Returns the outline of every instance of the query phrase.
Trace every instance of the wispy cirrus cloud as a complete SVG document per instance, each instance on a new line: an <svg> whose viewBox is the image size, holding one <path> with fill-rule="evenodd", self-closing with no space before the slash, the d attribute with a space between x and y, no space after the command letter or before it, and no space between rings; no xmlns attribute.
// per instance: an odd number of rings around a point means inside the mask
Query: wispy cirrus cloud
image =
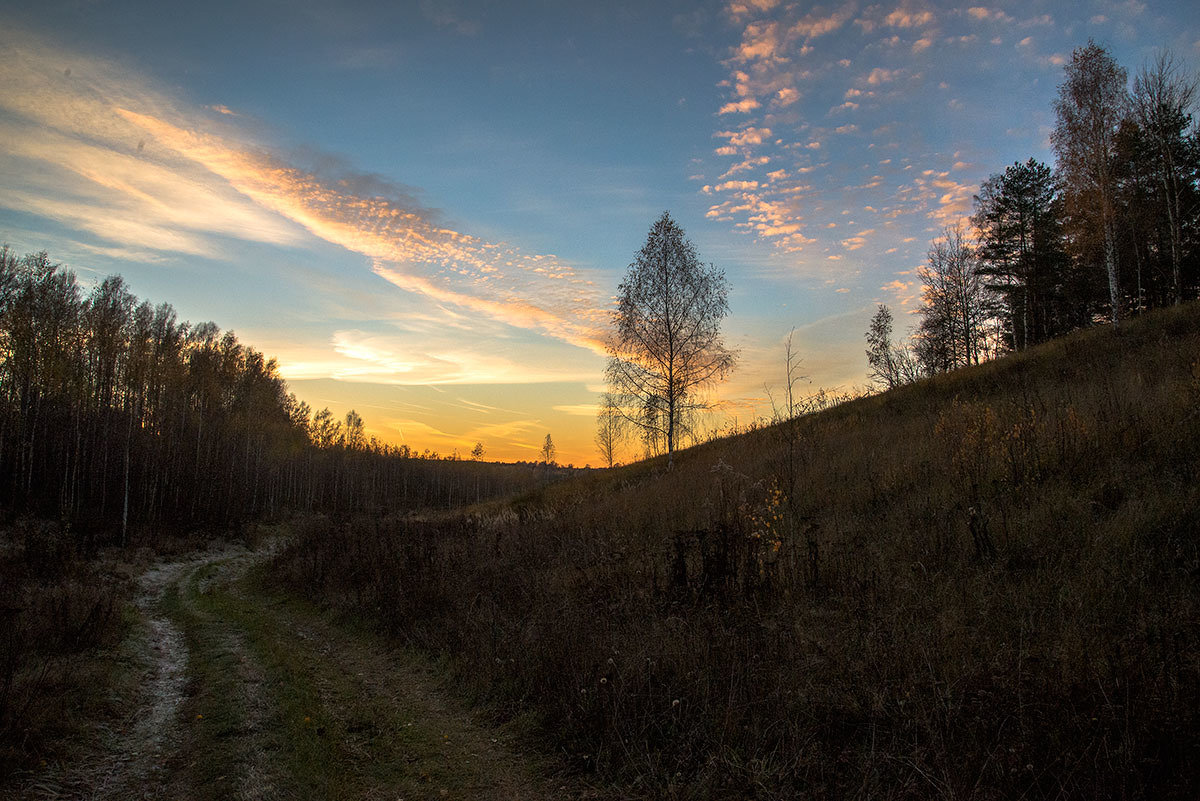
<svg viewBox="0 0 1200 801"><path fill-rule="evenodd" d="M530 253L506 242L485 240L450 226L399 188L380 179L337 168L335 159L317 157L326 169L300 168L238 126L237 117L226 106L190 107L108 61L72 54L32 35L11 28L0 34L0 162L14 179L0 196L0 204L14 210L56 220L93 234L105 248L229 258L227 239L294 247L306 246L317 238L363 256L373 272L406 293L600 353L606 300L589 278L554 255ZM407 362L374 361L378 370L403 377ZM334 342L334 351L353 359L352 353Z"/></svg>

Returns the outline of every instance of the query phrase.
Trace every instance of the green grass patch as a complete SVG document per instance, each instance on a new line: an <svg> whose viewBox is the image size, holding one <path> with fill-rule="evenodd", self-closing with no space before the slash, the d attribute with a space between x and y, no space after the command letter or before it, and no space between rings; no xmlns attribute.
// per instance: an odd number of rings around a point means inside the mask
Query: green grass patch
<svg viewBox="0 0 1200 801"><path fill-rule="evenodd" d="M182 714L191 738L185 768L187 785L197 788L197 798L228 798L250 775L270 784L285 797L301 799L359 798L384 789L408 797L440 797L442 790L453 795L491 786L498 774L525 770L495 759L495 742L442 702L420 659L399 652L385 653L371 634L338 628L317 608L291 597L266 592L256 576L245 577L231 564L215 563L194 572L165 601L167 610L185 632L191 652L192 694ZM247 675L257 679L257 702L247 699Z"/></svg>

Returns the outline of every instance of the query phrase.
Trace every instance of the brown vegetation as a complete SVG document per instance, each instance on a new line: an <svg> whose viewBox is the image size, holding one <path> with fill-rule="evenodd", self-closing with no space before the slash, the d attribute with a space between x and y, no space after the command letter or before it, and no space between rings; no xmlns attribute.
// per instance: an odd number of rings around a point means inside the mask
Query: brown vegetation
<svg viewBox="0 0 1200 801"><path fill-rule="evenodd" d="M0 533L0 778L35 755L51 758L63 739L73 734L79 718L103 703L108 676L98 652L116 642L122 631L122 605L130 593L130 583L119 575L105 572L80 557L74 537L58 525L24 520Z"/></svg>
<svg viewBox="0 0 1200 801"><path fill-rule="evenodd" d="M623 795L651 797L1092 798L1195 798L1200 757L1200 490L1200 310L1193 304L1148 315L1121 328L1085 331L1012 356L680 452L671 471L654 461L547 487L516 501L438 518L360 518L346 524L312 520L277 561L279 580L359 616L368 616L399 638L447 655L470 691L510 716L532 707L548 744L576 767L615 783Z"/></svg>

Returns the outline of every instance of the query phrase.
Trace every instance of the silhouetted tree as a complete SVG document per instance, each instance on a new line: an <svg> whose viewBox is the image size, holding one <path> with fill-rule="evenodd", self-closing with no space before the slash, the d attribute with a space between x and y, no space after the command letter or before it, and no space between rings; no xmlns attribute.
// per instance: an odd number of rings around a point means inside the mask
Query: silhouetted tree
<svg viewBox="0 0 1200 801"><path fill-rule="evenodd" d="M920 376L920 366L918 360L909 347L897 344L893 340L893 316L889 307L884 304L879 304L865 335L867 343L866 353L872 380L887 390L917 380Z"/></svg>
<svg viewBox="0 0 1200 801"><path fill-rule="evenodd" d="M1069 330L1080 321L1071 304L1070 267L1064 248L1062 226L1062 207L1057 181L1051 168L1033 159L1015 164L984 182L975 198L975 213L972 219L979 241L978 255L981 262L981 270L1002 302L1005 333L1010 348L1020 350Z"/></svg>
<svg viewBox="0 0 1200 801"><path fill-rule="evenodd" d="M613 332L607 344L610 356L606 373L612 396L623 419L640 429L649 451L664 446L670 466L682 432L692 412L707 407L698 392L727 376L735 363L735 353L724 346L719 325L728 312L728 284L722 271L702 264L681 228L665 212L655 223L620 286Z"/></svg>
<svg viewBox="0 0 1200 801"><path fill-rule="evenodd" d="M616 454L626 432L624 421L614 399L610 393L604 393L601 397L601 401L597 415L597 432L595 438L596 445L603 464L608 468L612 468L616 462Z"/></svg>
<svg viewBox="0 0 1200 801"><path fill-rule="evenodd" d="M995 318L997 310L994 296L986 284L973 249L967 242L961 226L954 226L946 229L930 248L927 264L917 269L924 287L920 312L922 320L918 328L918 353L924 372L933 373L978 363L992 354L995 348Z"/></svg>

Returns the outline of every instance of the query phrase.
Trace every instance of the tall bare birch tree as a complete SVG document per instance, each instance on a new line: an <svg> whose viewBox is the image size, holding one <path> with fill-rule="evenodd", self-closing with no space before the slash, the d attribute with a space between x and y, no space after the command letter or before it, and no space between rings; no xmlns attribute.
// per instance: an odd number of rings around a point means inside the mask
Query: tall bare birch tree
<svg viewBox="0 0 1200 801"><path fill-rule="evenodd" d="M1151 65L1143 67L1135 78L1132 100L1133 116L1153 154L1153 171L1159 190L1169 236L1174 303L1179 305L1184 295L1181 268L1187 197L1191 179L1188 172L1195 167L1194 156L1189 157L1190 112L1199 90L1196 76L1186 74L1168 51L1162 51Z"/></svg>
<svg viewBox="0 0 1200 801"><path fill-rule="evenodd" d="M606 372L613 399L622 418L640 430L650 451L666 450L670 466L681 434L693 412L707 406L699 391L725 378L732 369L737 355L724 344L720 330L721 321L729 312L727 282L721 269L700 263L695 248L666 211L654 224L620 286L613 331L607 344L610 356Z"/></svg>
<svg viewBox="0 0 1200 801"><path fill-rule="evenodd" d="M1088 45L1074 50L1055 103L1057 123L1051 137L1069 204L1075 211L1073 217L1101 233L1111 309L1111 320L1116 325L1120 318L1120 301L1115 228L1116 161L1115 156L1118 129L1129 105L1126 70L1118 65L1105 48L1089 41Z"/></svg>

